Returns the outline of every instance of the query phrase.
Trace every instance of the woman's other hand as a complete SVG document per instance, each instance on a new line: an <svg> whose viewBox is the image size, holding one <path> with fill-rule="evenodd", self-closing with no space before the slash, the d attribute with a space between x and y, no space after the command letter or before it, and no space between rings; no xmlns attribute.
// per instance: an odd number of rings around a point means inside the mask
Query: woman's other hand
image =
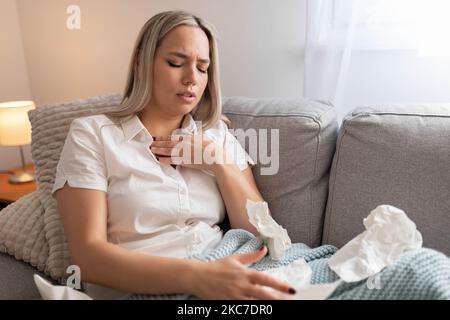
<svg viewBox="0 0 450 320"><path fill-rule="evenodd" d="M195 271L192 280L192 294L202 299L225 300L231 299L236 300L260 299L263 300L286 299L286 294L294 294L295 290L291 288L288 284L262 272L248 268L247 266L260 260L267 254L267 247L265 246L258 251L244 254L233 255L220 259L203 263L200 268ZM268 287L276 290L269 290L263 287Z"/></svg>

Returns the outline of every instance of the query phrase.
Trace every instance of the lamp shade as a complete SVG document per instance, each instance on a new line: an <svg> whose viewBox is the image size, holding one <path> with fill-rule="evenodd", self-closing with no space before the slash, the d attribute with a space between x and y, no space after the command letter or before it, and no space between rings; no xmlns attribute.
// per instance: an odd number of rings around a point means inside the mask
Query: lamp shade
<svg viewBox="0 0 450 320"><path fill-rule="evenodd" d="M34 101L10 101L6 102L0 103L0 146L17 146L29 144L31 143L31 125L28 118L28 111L35 108Z"/></svg>

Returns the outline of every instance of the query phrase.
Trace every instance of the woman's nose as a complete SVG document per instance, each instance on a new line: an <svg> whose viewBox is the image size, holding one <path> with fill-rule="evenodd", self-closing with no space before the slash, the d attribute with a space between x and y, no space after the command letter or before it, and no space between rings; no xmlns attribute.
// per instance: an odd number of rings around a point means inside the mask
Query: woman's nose
<svg viewBox="0 0 450 320"><path fill-rule="evenodd" d="M197 76L195 70L195 68L189 67L185 74L184 73L183 83L187 85L187 84L196 85L197 83Z"/></svg>

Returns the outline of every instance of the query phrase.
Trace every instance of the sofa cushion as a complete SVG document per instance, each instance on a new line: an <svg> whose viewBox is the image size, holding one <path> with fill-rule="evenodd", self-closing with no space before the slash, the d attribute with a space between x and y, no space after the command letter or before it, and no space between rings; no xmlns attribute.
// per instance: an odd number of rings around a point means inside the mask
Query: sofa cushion
<svg viewBox="0 0 450 320"><path fill-rule="evenodd" d="M34 282L33 275L38 274L45 278L45 275L29 265L17 260L13 257L3 253L0 253L0 300L8 299L21 300L27 300L42 299Z"/></svg>
<svg viewBox="0 0 450 320"><path fill-rule="evenodd" d="M242 136L236 135L238 140L257 164L253 169L255 179L264 199L268 202L269 208L274 219L286 229L293 242L301 242L313 247L320 245L326 200L327 199L329 171L334 151L337 134L337 126L335 108L329 103L304 99L255 99L239 97L228 97L223 100L223 111L231 120L233 129L267 129L267 134L262 131L258 131L258 137L266 136L268 141L267 154L276 160L270 153L274 142L279 143L279 148L273 148L274 154L279 152L278 169L275 173L276 164L265 165L266 161L260 157L266 155L265 144L258 143L258 149L263 152L253 152L250 143L242 140ZM273 133L278 130L279 140Z"/></svg>
<svg viewBox="0 0 450 320"><path fill-rule="evenodd" d="M25 263L17 260L13 257L3 253L0 253L0 300L40 300L41 296L34 282L33 275L37 274L50 281L43 273L36 270L36 269Z"/></svg>
<svg viewBox="0 0 450 320"><path fill-rule="evenodd" d="M363 220L377 205L388 204L400 208L415 222L424 239L424 245L450 254L450 199L449 195L450 183L450 105L397 105L377 106L356 110L345 118L339 134L330 179L330 186L322 244L332 244L340 247L364 230Z"/></svg>

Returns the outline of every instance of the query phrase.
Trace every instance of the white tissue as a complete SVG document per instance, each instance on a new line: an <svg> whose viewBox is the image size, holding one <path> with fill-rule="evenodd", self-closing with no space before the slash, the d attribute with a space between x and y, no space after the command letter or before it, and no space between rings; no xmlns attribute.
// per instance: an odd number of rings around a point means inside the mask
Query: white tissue
<svg viewBox="0 0 450 320"><path fill-rule="evenodd" d="M332 283L318 284L310 284L312 273L312 271L310 267L303 258L301 258L296 260L289 265L267 270L262 272L272 276L283 282L287 283L297 291L294 295L288 294L282 296L287 300L324 300L331 294L342 281L341 279ZM263 287L269 291L274 291L274 289L269 287Z"/></svg>
<svg viewBox="0 0 450 320"><path fill-rule="evenodd" d="M38 275L34 273L34 280L37 287L41 295L44 300L91 300L93 299L84 293L67 286L52 285L52 284Z"/></svg>
<svg viewBox="0 0 450 320"><path fill-rule="evenodd" d="M261 272L268 274L275 277L281 281L288 283L297 288L303 288L309 285L311 280L312 271L310 267L303 258L299 258L288 265L276 268L269 269Z"/></svg>
<svg viewBox="0 0 450 320"><path fill-rule="evenodd" d="M266 242L269 250L269 255L274 259L278 260L282 258L286 249L288 249L291 245L291 240L288 235L286 230L279 225L270 215L267 202L263 201L255 202L247 199L246 208L250 223L255 227Z"/></svg>
<svg viewBox="0 0 450 320"><path fill-rule="evenodd" d="M405 250L420 248L422 245L422 237L420 232L416 229L416 225L407 216L402 210L390 205L381 205L371 211L369 215L363 222L366 230L349 242L339 250L330 258L328 263L330 268L342 279L346 282L354 282L359 281L374 275L384 268L397 262Z"/></svg>

